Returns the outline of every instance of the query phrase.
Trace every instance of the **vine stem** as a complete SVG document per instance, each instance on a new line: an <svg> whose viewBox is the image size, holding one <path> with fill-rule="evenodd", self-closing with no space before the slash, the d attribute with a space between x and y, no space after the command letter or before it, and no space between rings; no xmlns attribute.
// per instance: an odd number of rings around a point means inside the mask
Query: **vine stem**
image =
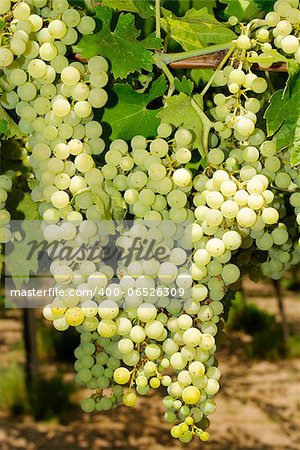
<svg viewBox="0 0 300 450"><path fill-rule="evenodd" d="M209 54L214 53L220 51L227 50L231 49L233 45L232 41L223 44L213 45L210 46L198 49L185 52L173 53L163 53L161 54L161 58L164 63L169 64L173 62L180 61L186 59Z"/></svg>
<svg viewBox="0 0 300 450"><path fill-rule="evenodd" d="M165 74L168 79L169 83L169 87L167 95L167 97L173 96L172 95L175 89L174 85L174 81L175 79L173 75L165 63L161 67L162 70Z"/></svg>
<svg viewBox="0 0 300 450"><path fill-rule="evenodd" d="M162 60L161 53L156 53L153 55L155 62L156 66L163 71L163 72L166 76L169 82L169 89L167 95L167 97L170 97L173 93L175 89L174 85L174 81L175 79L173 75L165 62Z"/></svg>
<svg viewBox="0 0 300 450"><path fill-rule="evenodd" d="M94 14L95 12L95 8L94 1L92 0L84 0L85 7L89 13Z"/></svg>
<svg viewBox="0 0 300 450"><path fill-rule="evenodd" d="M229 58L236 48L236 46L237 45L233 44L222 60L216 70L213 74L208 82L200 94L203 98L204 96L210 87L212 83L214 80L216 73L223 68Z"/></svg>
<svg viewBox="0 0 300 450"><path fill-rule="evenodd" d="M161 34L160 17L160 0L155 0L155 10L156 28L156 37L160 39L161 38Z"/></svg>

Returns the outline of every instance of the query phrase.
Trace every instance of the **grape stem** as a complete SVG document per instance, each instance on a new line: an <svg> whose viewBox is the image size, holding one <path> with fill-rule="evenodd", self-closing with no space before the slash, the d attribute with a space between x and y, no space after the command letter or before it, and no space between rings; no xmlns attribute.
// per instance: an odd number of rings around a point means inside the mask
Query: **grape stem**
<svg viewBox="0 0 300 450"><path fill-rule="evenodd" d="M173 96L172 95L175 89L174 84L174 79L175 79L173 75L165 62L163 61L160 53L155 53L153 56L156 64L159 69L161 69L166 76L169 82L169 89L167 95L167 97Z"/></svg>
<svg viewBox="0 0 300 450"><path fill-rule="evenodd" d="M236 44L232 44L228 51L223 58L217 68L216 71L214 71L210 79L200 94L203 98L204 96L210 87L214 80L216 73L221 70L236 48Z"/></svg>
<svg viewBox="0 0 300 450"><path fill-rule="evenodd" d="M206 124L208 119L206 115L203 110L199 107L198 103L191 97L191 104L193 108L196 112L200 118L202 123L204 127L204 131L203 136L205 136L207 137L203 139L203 145L204 149L207 149L208 147L208 133L205 133L205 127L207 127L208 125L209 129L210 129L212 125L209 121L207 126Z"/></svg>
<svg viewBox="0 0 300 450"><path fill-rule="evenodd" d="M268 71L265 71L265 75L269 86L272 94L275 92L275 89L272 82L270 75Z"/></svg>

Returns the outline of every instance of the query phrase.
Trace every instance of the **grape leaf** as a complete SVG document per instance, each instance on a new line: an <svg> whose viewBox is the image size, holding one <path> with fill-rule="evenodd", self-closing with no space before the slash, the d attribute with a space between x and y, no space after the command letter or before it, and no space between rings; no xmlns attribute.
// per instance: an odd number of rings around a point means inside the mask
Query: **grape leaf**
<svg viewBox="0 0 300 450"><path fill-rule="evenodd" d="M92 35L84 36L79 43L80 52L83 57L90 58L95 55L100 54L108 59L111 64L111 70L115 78L125 78L131 73L136 71L141 72L142 68L151 72L153 64L152 50L160 48L161 40L155 37L154 33L149 34L144 40L137 40L141 33L135 26L135 17L131 14L126 14L122 13L118 16L118 20L114 30L111 30L111 24L113 17L113 10L99 5L96 9L96 18L101 21L102 27L100 31Z"/></svg>
<svg viewBox="0 0 300 450"><path fill-rule="evenodd" d="M105 184L105 189L107 193L108 193L110 197L111 207L111 212L112 218L116 220L120 220L124 219L125 216L127 211L127 207L122 195L117 189L112 186L112 182L106 181Z"/></svg>
<svg viewBox="0 0 300 450"><path fill-rule="evenodd" d="M193 91L194 85L193 81L192 81L185 76L184 75L180 81L178 78L175 78L174 83L174 85L176 89L178 92L182 92L188 95L191 95L192 91Z"/></svg>
<svg viewBox="0 0 300 450"><path fill-rule="evenodd" d="M204 47L215 44L220 44L228 42L236 38L235 33L224 24L218 21L213 15L208 12L207 8L203 8L199 10L191 9L182 17L178 18L168 11L164 10L164 16L161 20L162 26L167 32L171 34L171 38L173 39L181 45L183 49L187 51Z"/></svg>
<svg viewBox="0 0 300 450"><path fill-rule="evenodd" d="M265 12L265 13L269 12L274 11L274 5L277 0L255 0L255 2L259 7L260 10Z"/></svg>
<svg viewBox="0 0 300 450"><path fill-rule="evenodd" d="M233 299L235 298L235 294L232 290L228 290L223 299L222 298L222 302L224 306L223 318L225 322L227 322L229 314Z"/></svg>
<svg viewBox="0 0 300 450"><path fill-rule="evenodd" d="M137 13L138 11L137 7L135 5L133 0L102 0L102 2L101 2L103 6L108 7L114 10L123 11L125 11Z"/></svg>
<svg viewBox="0 0 300 450"><path fill-rule="evenodd" d="M214 72L214 70L209 68L204 68L206 69L195 69L191 70L191 78L197 86L205 86L212 76Z"/></svg>
<svg viewBox="0 0 300 450"><path fill-rule="evenodd" d="M220 2L227 5L225 12L226 17L235 16L241 21L247 21L254 18L257 18L262 15L261 13L261 9L258 4L252 0L220 0Z"/></svg>
<svg viewBox="0 0 300 450"><path fill-rule="evenodd" d="M297 121L295 129L294 142L293 149L292 147L290 161L292 166L295 166L300 164L300 116Z"/></svg>
<svg viewBox="0 0 300 450"><path fill-rule="evenodd" d="M165 8L171 11L176 15L178 16L182 16L191 8L200 9L204 7L206 7L210 13L213 13L215 8L217 7L217 1L215 0L194 0L182 1L166 0L161 2Z"/></svg>
<svg viewBox="0 0 300 450"><path fill-rule="evenodd" d="M147 109L149 103L158 98L163 96L167 88L167 83L163 74L158 79L153 82L148 92L144 93L137 93L129 84L115 84L112 90L118 97L117 104L110 108L106 106L102 121L108 123L112 130L110 138L113 139L120 138L128 140L138 134L141 134L146 137L152 137L156 135L156 129L160 122L157 118L157 114L160 109Z"/></svg>
<svg viewBox="0 0 300 450"><path fill-rule="evenodd" d="M0 119L0 136L3 135L5 135L6 136L8 132L8 124L5 119Z"/></svg>
<svg viewBox="0 0 300 450"><path fill-rule="evenodd" d="M9 137L16 137L21 139L22 137L23 136L18 127L11 117L8 114L2 106L0 104L0 119L1 121L5 121L7 124L7 131L6 136Z"/></svg>
<svg viewBox="0 0 300 450"><path fill-rule="evenodd" d="M18 218L19 218L21 214L27 220L39 220L39 213L38 204L34 202L33 201L30 194L29 193L25 193L19 189L15 189L16 195L22 196L21 200L18 203L15 208L16 214L18 214ZM13 199L14 198L13 191L10 197ZM13 213L12 214L12 218L16 218Z"/></svg>
<svg viewBox="0 0 300 450"><path fill-rule="evenodd" d="M26 230L24 238L20 241L15 241L13 249L5 254L5 266L6 276L12 279L16 288L20 288L24 282L28 283L31 273L36 274L38 270L38 258L33 256L27 260L27 256L29 252L30 246L29 242L36 240L37 238L38 227L33 226L34 222L30 222L26 222L27 226L30 224L32 229Z"/></svg>
<svg viewBox="0 0 300 450"><path fill-rule="evenodd" d="M125 11L137 13L143 18L147 18L156 15L153 6L153 1L145 0L102 0L102 5L118 11Z"/></svg>
<svg viewBox="0 0 300 450"><path fill-rule="evenodd" d="M199 169L200 167L205 168L206 166L206 160L203 158L199 158L199 154L196 154L196 152L193 152L191 160L184 166L189 169L196 175L199 173Z"/></svg>
<svg viewBox="0 0 300 450"><path fill-rule="evenodd" d="M27 259L30 247L29 242L33 240L43 240L42 236L39 218L38 205L31 200L31 195L18 189L13 189L8 199L7 206L12 216L12 230L20 231L23 237L20 241L16 239L6 247L5 264L6 274L12 278L16 288L20 288L23 282L27 283L30 278L30 273L36 274L38 269L38 261L37 257L33 256Z"/></svg>
<svg viewBox="0 0 300 450"><path fill-rule="evenodd" d="M286 88L275 92L270 99L270 103L266 111L264 116L266 120L268 136L276 135L276 145L278 151L291 146L291 164L296 165L300 163L300 79L300 71L289 78Z"/></svg>
<svg viewBox="0 0 300 450"><path fill-rule="evenodd" d="M251 63L256 63L263 67L268 67L273 64L275 63L282 62L286 62L287 60L284 56L274 49L271 50L267 52L269 53L261 53L260 55L256 55L247 57L247 61Z"/></svg>
<svg viewBox="0 0 300 450"><path fill-rule="evenodd" d="M152 16L155 16L155 11L154 4L155 4L153 0L133 0L133 2L140 16L144 18L148 18Z"/></svg>
<svg viewBox="0 0 300 450"><path fill-rule="evenodd" d="M208 139L209 131L211 127L211 123L205 114L202 109L202 98L200 95L196 95L192 98L184 93L180 93L179 95L173 96L166 99L166 103L164 109L158 113L158 117L164 122L170 123L177 127L184 127L190 129L194 135L193 147L198 149L202 157L205 158L207 154L208 146Z"/></svg>
<svg viewBox="0 0 300 450"><path fill-rule="evenodd" d="M111 219L110 210L110 200L109 195L105 192L103 191L102 187L97 185L95 189L98 192L93 192L93 202L95 205L97 210L100 214L101 216L101 220L109 220Z"/></svg>
<svg viewBox="0 0 300 450"><path fill-rule="evenodd" d="M210 13L213 13L215 8L217 7L217 1L215 0L191 0L190 4L192 5L190 7L194 8L198 10L204 7L206 7Z"/></svg>

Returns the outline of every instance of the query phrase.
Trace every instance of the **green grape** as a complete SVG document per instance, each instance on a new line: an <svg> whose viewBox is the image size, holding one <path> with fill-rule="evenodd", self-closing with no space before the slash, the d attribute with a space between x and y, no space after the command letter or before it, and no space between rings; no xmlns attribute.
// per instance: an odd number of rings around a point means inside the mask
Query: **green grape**
<svg viewBox="0 0 300 450"><path fill-rule="evenodd" d="M96 24L93 18L88 16L83 16L81 19L79 24L77 28L78 28L78 30L81 34L86 35L92 34L96 27ZM97 64L94 64L94 68L96 65ZM100 67L103 67L103 63L102 66ZM96 69L96 68L94 69L95 71ZM89 69L92 70L94 70L93 69Z"/></svg>
<svg viewBox="0 0 300 450"><path fill-rule="evenodd" d="M95 403L95 401L91 398L86 398L82 400L81 404L81 408L82 408L84 412L90 413L94 411L96 406Z"/></svg>

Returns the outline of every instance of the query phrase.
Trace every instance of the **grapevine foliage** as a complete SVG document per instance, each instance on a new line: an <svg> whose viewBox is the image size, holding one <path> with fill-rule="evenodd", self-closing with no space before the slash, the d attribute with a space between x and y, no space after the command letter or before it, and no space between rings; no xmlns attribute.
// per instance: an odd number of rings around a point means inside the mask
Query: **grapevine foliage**
<svg viewBox="0 0 300 450"><path fill-rule="evenodd" d="M48 274L57 293L43 309L43 314L59 332L74 326L82 339L75 353L75 380L91 392L80 404L85 412L108 410L122 404L132 408L138 397L161 386L165 388L165 419L172 424L171 435L186 444L196 435L202 441L209 440L209 417L216 411L215 395L219 392L221 375L216 359L219 335L227 318L231 300L245 274L255 281L261 277L279 280L284 273L300 263L299 231L300 223L300 106L299 102L300 26L299 0L260 1L236 0L210 1L104 0L94 8L92 2L57 0L1 0L0 5L0 135L2 140L0 186L0 224L1 262L17 288L30 285L32 273L40 271L38 258L28 258L28 248L34 239L40 239L48 258ZM199 61L207 68L198 69Z"/></svg>
<svg viewBox="0 0 300 450"><path fill-rule="evenodd" d="M121 138L127 140L129 140L135 136L137 127L140 131L140 133L146 137L151 137L156 131L159 121L157 115L160 109L147 109L149 103L163 96L167 88L167 84L164 75L163 75L151 84L147 92L141 93L137 92L128 84L116 83L112 89L112 93L117 96L117 103L111 107L107 107L103 116L103 121L109 124L112 130L111 139Z"/></svg>
<svg viewBox="0 0 300 450"><path fill-rule="evenodd" d="M225 24L218 21L212 14L208 12L207 8L201 8L200 10L192 9L188 10L183 17L177 17L169 11L164 11L164 17L162 21L162 25L167 32L169 32L174 40L179 43L184 50L191 50L215 44L221 44L227 42L236 37L235 33Z"/></svg>
<svg viewBox="0 0 300 450"><path fill-rule="evenodd" d="M96 10L96 18L101 22L101 30L91 36L86 36L80 41L79 46L82 56L89 58L98 54L100 54L110 59L111 65L111 70L115 78L124 78L131 73L136 71L141 72L142 68L150 72L153 65L153 60L151 50L160 49L160 40L156 38L154 33L150 34L144 39L138 40L140 33L135 27L134 20L134 16L130 14L121 14L118 19L115 29L111 31L112 10L108 8L98 7Z"/></svg>
<svg viewBox="0 0 300 450"><path fill-rule="evenodd" d="M291 164L294 165L299 164L300 160L300 133L299 124L300 102L300 81L299 74L295 73L290 79L286 88L276 91L272 96L270 100L270 104L265 114L267 128L269 137L270 136L276 135L276 142L277 150L279 151L287 147L291 147Z"/></svg>
<svg viewBox="0 0 300 450"><path fill-rule="evenodd" d="M202 98L196 95L192 98L182 91L180 94L167 98L165 104L165 108L157 116L164 122L170 123L176 127L183 127L191 130L194 134L194 138L193 143L194 147L198 149L202 157L206 157L208 148L208 137L211 125L211 123L203 111Z"/></svg>

